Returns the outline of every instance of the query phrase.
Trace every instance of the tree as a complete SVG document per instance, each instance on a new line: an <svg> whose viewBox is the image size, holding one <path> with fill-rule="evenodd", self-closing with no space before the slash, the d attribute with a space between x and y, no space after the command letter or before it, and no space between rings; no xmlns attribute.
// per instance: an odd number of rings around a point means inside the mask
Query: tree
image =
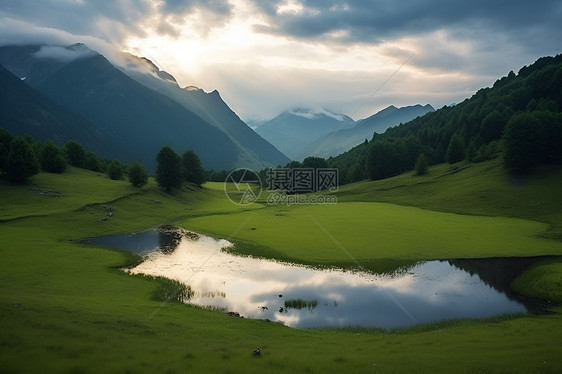
<svg viewBox="0 0 562 374"><path fill-rule="evenodd" d="M41 149L39 159L42 170L52 173L62 173L66 169L67 163L62 152L59 147L55 145L51 140L47 140L45 144Z"/></svg>
<svg viewBox="0 0 562 374"><path fill-rule="evenodd" d="M529 172L535 166L544 162L551 162L558 163L562 161L562 115L549 112L536 111L538 112L522 113L513 116L508 122L505 129L504 140L504 162L507 169L519 172Z"/></svg>
<svg viewBox="0 0 562 374"><path fill-rule="evenodd" d="M168 192L169 192L174 188L179 188L181 185L183 176L182 169L182 159L173 149L168 146L163 146L157 154L156 158L157 162L156 175L156 180L160 186Z"/></svg>
<svg viewBox="0 0 562 374"><path fill-rule="evenodd" d="M83 146L79 143L73 140L68 140L64 145L63 149L67 160L70 165L78 167L83 167L86 159L86 151Z"/></svg>
<svg viewBox="0 0 562 374"><path fill-rule="evenodd" d="M192 150L187 150L182 156L182 161L183 171L184 177L186 181L194 183L199 186L203 184L206 180L206 174L203 168L200 160L196 153Z"/></svg>
<svg viewBox="0 0 562 374"><path fill-rule="evenodd" d="M369 143L370 148L367 155L366 162L367 176L373 180L383 179L400 173L403 171L401 165L402 164L400 156L396 151L395 146L393 143L386 141L373 141Z"/></svg>
<svg viewBox="0 0 562 374"><path fill-rule="evenodd" d="M484 139L484 143L489 143L490 141L500 139L502 135L503 129L507 121L507 120L499 111L495 110L484 117L481 123L480 129L480 133Z"/></svg>
<svg viewBox="0 0 562 374"><path fill-rule="evenodd" d="M290 162L284 167L287 168L293 169L296 168L301 168L303 167L301 163L298 161L294 160Z"/></svg>
<svg viewBox="0 0 562 374"><path fill-rule="evenodd" d="M6 160L10 149L10 144L14 137L8 130L1 128L0 129L0 171L4 169Z"/></svg>
<svg viewBox="0 0 562 374"><path fill-rule="evenodd" d="M93 152L89 151L87 151L85 157L84 163L83 165L86 169L97 172L102 172L104 169L102 160L98 157L98 155Z"/></svg>
<svg viewBox="0 0 562 374"><path fill-rule="evenodd" d="M306 158L305 158L302 163L302 168L316 168L314 169L328 168L328 165L325 159L320 157L315 157L311 156Z"/></svg>
<svg viewBox="0 0 562 374"><path fill-rule="evenodd" d="M465 159L465 155L464 142L459 134L454 134L451 139L446 152L446 159L448 163L452 164L461 161Z"/></svg>
<svg viewBox="0 0 562 374"><path fill-rule="evenodd" d="M415 174L418 175L423 175L428 173L428 162L426 157L424 153L421 153L418 157L415 166Z"/></svg>
<svg viewBox="0 0 562 374"><path fill-rule="evenodd" d="M132 163L129 167L128 172L128 178L131 184L135 187L142 187L147 184L148 180L148 175L143 164L137 160Z"/></svg>
<svg viewBox="0 0 562 374"><path fill-rule="evenodd" d="M12 182L17 183L23 183L27 178L36 174L39 172L39 164L35 155L30 146L24 138L19 136L10 141L10 149L5 164L6 177Z"/></svg>
<svg viewBox="0 0 562 374"><path fill-rule="evenodd" d="M124 172L122 163L119 160L115 159L110 162L107 168L107 173L111 180L118 180L123 176L123 172Z"/></svg>

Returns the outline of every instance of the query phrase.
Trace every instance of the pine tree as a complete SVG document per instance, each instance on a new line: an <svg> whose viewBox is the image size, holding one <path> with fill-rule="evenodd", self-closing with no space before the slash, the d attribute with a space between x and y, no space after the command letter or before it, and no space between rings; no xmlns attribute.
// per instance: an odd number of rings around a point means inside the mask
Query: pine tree
<svg viewBox="0 0 562 374"><path fill-rule="evenodd" d="M200 160L196 153L192 150L187 150L182 156L182 162L184 177L186 181L194 183L199 186L203 184L206 180L206 174L203 168Z"/></svg>
<svg viewBox="0 0 562 374"><path fill-rule="evenodd" d="M183 176L182 169L182 159L173 149L168 146L165 146L161 148L156 157L157 162L156 175L156 180L160 186L168 192L169 192L174 188L179 188L181 185Z"/></svg>

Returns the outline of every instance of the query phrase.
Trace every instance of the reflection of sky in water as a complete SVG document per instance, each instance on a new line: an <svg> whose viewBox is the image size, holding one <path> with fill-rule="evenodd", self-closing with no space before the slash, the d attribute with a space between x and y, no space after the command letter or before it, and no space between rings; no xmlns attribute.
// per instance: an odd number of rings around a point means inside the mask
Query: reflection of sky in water
<svg viewBox="0 0 562 374"><path fill-rule="evenodd" d="M198 241L184 240L171 255L155 252L130 272L164 276L189 284L196 295L190 302L201 305L213 305L237 312L248 318L265 318L275 321L281 321L292 327L335 327L354 326L390 328L434 321L467 317L480 318L504 313L525 312L524 306L483 283L477 275L471 275L450 265L446 262L432 261L420 264L399 275L389 276L330 270L317 270L300 266L290 266L275 262L234 256L220 251L221 247L228 245L227 241L202 236ZM315 309L285 310L285 301L290 299L317 300Z"/></svg>

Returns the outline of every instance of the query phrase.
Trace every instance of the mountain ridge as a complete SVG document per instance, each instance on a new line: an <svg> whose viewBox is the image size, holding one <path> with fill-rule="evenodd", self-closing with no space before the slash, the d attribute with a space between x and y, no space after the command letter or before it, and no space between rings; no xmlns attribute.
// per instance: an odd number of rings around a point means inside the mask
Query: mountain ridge
<svg viewBox="0 0 562 374"><path fill-rule="evenodd" d="M49 98L25 83L18 77L0 65L0 126L17 135L33 134L34 138L41 141L51 140L60 145L64 144L68 139L75 139L102 157L110 157L128 158L132 156L121 151L117 141L75 112L71 112L57 104ZM83 130L78 131L77 126ZM120 151L114 152L114 148Z"/></svg>
<svg viewBox="0 0 562 374"><path fill-rule="evenodd" d="M224 101L216 89L208 93L197 87L193 86L180 87L173 75L160 69L150 60L129 54L125 54L127 65L121 70L140 83L168 97L177 102L188 110L196 114L229 136L231 140L241 148L240 160L250 162L255 159L261 159L274 166L288 162L288 158L272 145L258 135L245 123L239 117ZM147 74L147 67L152 74Z"/></svg>
<svg viewBox="0 0 562 374"><path fill-rule="evenodd" d="M272 119L261 124L254 129L259 134L283 152L293 159L297 156L300 150L308 144L324 135L337 130L351 127L355 122L353 119L343 114L333 112L323 108L319 109L305 108L294 108L281 113Z"/></svg>
<svg viewBox="0 0 562 374"><path fill-rule="evenodd" d="M257 168L276 165L275 161L282 163L288 160L283 154L257 135L240 120L238 128L245 127L272 156L264 161L259 153L249 148L226 128L212 124L177 101L150 88L128 75L102 55L81 44L77 44L69 47L32 45L0 47L0 63L20 78L25 78L25 84L45 95L63 108L79 114L97 127L117 140L119 153L132 155L123 160L127 162L135 158L141 159L148 169L153 170L155 166L154 156L161 146L169 145L180 153L192 148L199 155L206 168L229 169L236 167L246 167ZM230 110L216 91L208 96L226 112ZM175 78L170 74L159 71L159 80L175 83ZM36 56L43 51L43 56Z"/></svg>
<svg viewBox="0 0 562 374"><path fill-rule="evenodd" d="M382 133L387 129L398 124L409 121L428 112L434 111L434 108L429 104L423 106L419 104L397 108L394 104L387 107L367 118L357 121L355 126L350 129L344 129L333 132L326 135L309 144L298 153L297 158L301 159L308 156L313 156L326 158L336 156L354 147L363 142L372 138L374 133Z"/></svg>

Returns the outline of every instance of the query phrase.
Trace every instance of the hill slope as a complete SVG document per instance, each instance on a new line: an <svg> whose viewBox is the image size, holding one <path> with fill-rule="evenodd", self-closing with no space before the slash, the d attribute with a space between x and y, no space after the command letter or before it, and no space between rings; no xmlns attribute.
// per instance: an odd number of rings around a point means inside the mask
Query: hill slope
<svg viewBox="0 0 562 374"><path fill-rule="evenodd" d="M89 149L104 157L132 158L132 156L121 149L116 140L80 116L67 110L56 104L44 95L35 90L0 65L0 127L4 128L16 135L32 134L38 140L44 141L49 139L60 145L71 139L77 140Z"/></svg>
<svg viewBox="0 0 562 374"><path fill-rule="evenodd" d="M288 163L289 159L271 144L257 134L236 115L221 97L218 91L207 93L197 87L189 86L182 89L171 74L161 70L149 60L131 55L126 55L127 66L121 70L140 83L170 98L205 120L205 121L223 131L240 149L237 165L257 168L267 166L283 164Z"/></svg>
<svg viewBox="0 0 562 374"><path fill-rule="evenodd" d="M542 57L531 65L521 68L518 74L511 72L506 76L497 80L491 88L483 88L471 97L452 107L445 107L398 126L387 129L383 134L376 134L368 145L362 144L331 160L331 166L344 171L343 179L346 183L366 178L379 179L399 174L407 170L412 170L419 155L424 152L431 165L448 161L454 163L466 158L473 163L497 157L502 150L517 154L521 158L533 158L537 162L562 163L562 54L554 57ZM506 144L506 132L511 136ZM448 152L449 147L456 152ZM457 156L448 158L453 153Z"/></svg>
<svg viewBox="0 0 562 374"><path fill-rule="evenodd" d="M8 46L0 48L0 63L21 78L25 78L25 82L65 108L81 115L103 132L110 134L117 142L114 155L125 153L132 156L123 161L130 161L137 157L152 171L155 166L154 155L164 145L169 145L179 153L192 149L199 155L206 168L227 169L240 166L259 168L274 165L271 161L262 159L261 154L276 162L288 160L262 139L262 146L268 149L273 156L263 152L259 155L226 130L210 124L202 118L170 98L143 85L118 69L104 57L81 44L68 47L50 46Z"/></svg>

